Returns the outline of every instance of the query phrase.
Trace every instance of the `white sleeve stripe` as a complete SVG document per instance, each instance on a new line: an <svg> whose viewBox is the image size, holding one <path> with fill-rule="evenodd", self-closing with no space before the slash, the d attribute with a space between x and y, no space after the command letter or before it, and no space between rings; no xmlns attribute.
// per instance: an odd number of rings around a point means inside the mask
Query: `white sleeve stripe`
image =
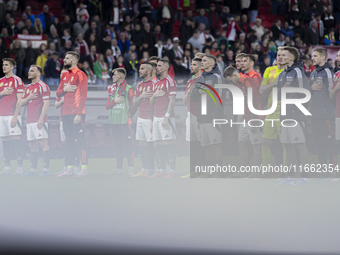
<svg viewBox="0 0 340 255"><path fill-rule="evenodd" d="M176 91L173 91L169 93L171 94L169 95L176 94Z"/></svg>
<svg viewBox="0 0 340 255"><path fill-rule="evenodd" d="M298 84L300 88L303 88L303 84L302 73L300 69L298 68L294 68L294 69L296 72L298 80Z"/></svg>
<svg viewBox="0 0 340 255"><path fill-rule="evenodd" d="M328 89L330 92L333 86L333 80L331 72L329 68L326 68L325 70L327 74L328 84Z"/></svg>
<svg viewBox="0 0 340 255"><path fill-rule="evenodd" d="M43 92L46 92L47 90L47 85L43 82L40 80L39 83L43 90Z"/></svg>
<svg viewBox="0 0 340 255"><path fill-rule="evenodd" d="M23 83L20 77L19 77L15 75L13 76L15 80L20 84L18 85L22 85Z"/></svg>
<svg viewBox="0 0 340 255"><path fill-rule="evenodd" d="M43 99L49 99L49 96L44 96Z"/></svg>
<svg viewBox="0 0 340 255"><path fill-rule="evenodd" d="M168 75L166 78L168 81L170 86L174 86L174 82L172 78Z"/></svg>

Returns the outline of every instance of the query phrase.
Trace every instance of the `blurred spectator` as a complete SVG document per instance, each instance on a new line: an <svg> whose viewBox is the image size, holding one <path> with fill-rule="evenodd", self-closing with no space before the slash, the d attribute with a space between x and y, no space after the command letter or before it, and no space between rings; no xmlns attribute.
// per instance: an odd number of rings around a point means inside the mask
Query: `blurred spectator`
<svg viewBox="0 0 340 255"><path fill-rule="evenodd" d="M98 15L100 18L100 20L103 20L103 12L102 1L100 0L91 0L93 1L88 1L90 2L87 9L89 9L88 10L90 17L95 17L93 16Z"/></svg>
<svg viewBox="0 0 340 255"><path fill-rule="evenodd" d="M174 18L174 14L173 10L171 6L168 6L168 0L162 0L162 6L157 9L157 24L160 24L162 28L163 33L168 37L171 37L172 32L171 29L173 25L175 19Z"/></svg>
<svg viewBox="0 0 340 255"><path fill-rule="evenodd" d="M202 50L202 53L209 54L210 54L212 46L212 42L211 38L207 38L206 43L202 46L204 46Z"/></svg>
<svg viewBox="0 0 340 255"><path fill-rule="evenodd" d="M182 66L186 68L184 69L186 69L188 74L190 71L192 60L192 53L190 52L191 51L186 49L184 52L184 58L183 56Z"/></svg>
<svg viewBox="0 0 340 255"><path fill-rule="evenodd" d="M221 56L220 54L216 56L216 60L217 66L219 70L221 75L223 75L223 72L225 68L225 63L223 61L222 54Z"/></svg>
<svg viewBox="0 0 340 255"><path fill-rule="evenodd" d="M301 19L301 17L300 12L298 8L298 4L295 2L296 3L292 3L291 8L291 9L288 13L288 20L289 26L293 26L294 24L294 20L297 19Z"/></svg>
<svg viewBox="0 0 340 255"><path fill-rule="evenodd" d="M131 44L130 47L129 51L125 52L123 55L123 60L126 64L130 59L130 55L131 53L135 53L137 57L138 53L137 55L136 45L135 44Z"/></svg>
<svg viewBox="0 0 340 255"><path fill-rule="evenodd" d="M85 62L84 60L82 68L83 70L86 74L88 78L88 83L91 84L96 84L96 78L94 73L91 69L89 64L86 60Z"/></svg>
<svg viewBox="0 0 340 255"><path fill-rule="evenodd" d="M234 21L232 17L227 30L226 37L228 38L228 42L232 45L233 45L237 37L237 32L241 32L241 29L239 28L238 23L240 20L240 16L236 14L235 19Z"/></svg>
<svg viewBox="0 0 340 255"><path fill-rule="evenodd" d="M9 22L9 26L8 24L7 28L9 36L14 36L14 35L19 33L19 29L15 26L15 22L14 18L10 18Z"/></svg>
<svg viewBox="0 0 340 255"><path fill-rule="evenodd" d="M271 0L272 6L272 14L275 15L280 15L281 13L281 9L283 1L281 0Z"/></svg>
<svg viewBox="0 0 340 255"><path fill-rule="evenodd" d="M129 50L130 45L130 41L128 40L126 40L125 35L123 32L121 32L119 38L120 38L117 42L118 45L122 54L123 54L127 51Z"/></svg>
<svg viewBox="0 0 340 255"><path fill-rule="evenodd" d="M49 86L58 86L59 84L59 80L61 68L61 65L58 54L57 53L53 53L49 59L47 61L44 68L45 73L46 83Z"/></svg>
<svg viewBox="0 0 340 255"><path fill-rule="evenodd" d="M317 13L315 16L315 19L312 20L309 27L311 27L313 22L316 22L316 31L318 38L318 40L324 36L324 28L323 21L321 19L321 15Z"/></svg>
<svg viewBox="0 0 340 255"><path fill-rule="evenodd" d="M149 52L148 51L144 51L142 55L142 57L139 62L139 66L140 65L145 62L149 62L148 61L150 57Z"/></svg>
<svg viewBox="0 0 340 255"><path fill-rule="evenodd" d="M26 78L28 75L28 71L31 65L35 65L37 56L36 51L32 48L32 44L31 40L27 40L27 46L25 50L25 54L24 69L24 74L23 74Z"/></svg>
<svg viewBox="0 0 340 255"><path fill-rule="evenodd" d="M292 30L293 30L294 34L294 35L299 34L302 41L304 42L306 39L306 32L305 28L301 27L299 19L295 19L294 22L294 26Z"/></svg>
<svg viewBox="0 0 340 255"><path fill-rule="evenodd" d="M45 70L44 72L45 65L48 59L48 51L46 48L40 56L39 55L36 61L36 65L40 66L42 69L42 75L41 80L44 81L45 81Z"/></svg>
<svg viewBox="0 0 340 255"><path fill-rule="evenodd" d="M156 44L158 40L161 40L163 44L164 42L165 44L165 37L161 30L161 26L160 25L156 25L154 29L154 41Z"/></svg>
<svg viewBox="0 0 340 255"><path fill-rule="evenodd" d="M12 53L15 57L16 65L17 63L17 70L16 75L20 77L22 76L23 68L24 63L26 55L25 56L25 51L22 47L21 45L21 41L19 40L15 40L14 43L14 47L12 51Z"/></svg>
<svg viewBox="0 0 340 255"><path fill-rule="evenodd" d="M199 10L199 14L195 19L196 23L198 24L203 23L207 29L208 28L210 27L209 19L206 17L205 16L205 10L206 9L202 8Z"/></svg>
<svg viewBox="0 0 340 255"><path fill-rule="evenodd" d="M109 33L112 41L112 39L117 39L117 35L114 29L114 28L113 24L110 24L108 28L107 30L106 28L106 33ZM99 31L99 28L98 29Z"/></svg>
<svg viewBox="0 0 340 255"><path fill-rule="evenodd" d="M307 43L311 45L317 45L319 42L319 37L317 27L317 23L316 21L312 21L310 26L307 31Z"/></svg>
<svg viewBox="0 0 340 255"><path fill-rule="evenodd" d="M222 24L222 28L226 28L229 24L229 20L235 16L230 13L230 8L228 6L224 6L222 10L221 16Z"/></svg>
<svg viewBox="0 0 340 255"><path fill-rule="evenodd" d="M49 45L52 41L56 46L56 51L60 51L59 50L61 46L61 41L58 35L57 30L56 28L52 27L50 32L51 32L49 36L48 37L47 42Z"/></svg>
<svg viewBox="0 0 340 255"><path fill-rule="evenodd" d="M89 38L86 42L87 42L89 48L94 45L94 46L99 47L99 44L97 40L95 35L93 34L91 34Z"/></svg>
<svg viewBox="0 0 340 255"><path fill-rule="evenodd" d="M112 76L112 73L111 72L113 68L114 63L116 62L114 57L112 53L112 48L111 50L110 48L106 50L105 57L106 57L109 68L109 75Z"/></svg>
<svg viewBox="0 0 340 255"><path fill-rule="evenodd" d="M61 46L64 47L66 42L71 41L71 44L73 44L74 40L70 33L70 30L69 29L65 29L63 32L63 35L61 39Z"/></svg>
<svg viewBox="0 0 340 255"><path fill-rule="evenodd" d="M59 52L59 56L62 60L65 57L66 53L66 52L74 50L72 48L72 42L73 41L69 40L65 42L64 46L60 48Z"/></svg>
<svg viewBox="0 0 340 255"><path fill-rule="evenodd" d="M61 26L60 21L59 23L59 18L55 17L54 21L50 27L50 31L53 27L54 28L57 30L58 35L62 35Z"/></svg>
<svg viewBox="0 0 340 255"><path fill-rule="evenodd" d="M116 62L114 63L113 68L113 69L118 68L125 68L124 60L122 55L119 55Z"/></svg>
<svg viewBox="0 0 340 255"><path fill-rule="evenodd" d="M184 1L182 0L170 0L170 5L173 9L174 10L175 20L177 20L181 22L183 17L183 11Z"/></svg>
<svg viewBox="0 0 340 255"><path fill-rule="evenodd" d="M264 29L261 24L262 23L261 19L257 18L259 19L256 19L256 25L251 28L256 31L257 36L257 40L260 41L261 41L261 38L264 33Z"/></svg>
<svg viewBox="0 0 340 255"><path fill-rule="evenodd" d="M118 45L117 40L118 39L112 39L111 42L111 48L113 52L113 55L117 60L118 56L122 55L122 54Z"/></svg>
<svg viewBox="0 0 340 255"><path fill-rule="evenodd" d="M233 52L232 50L228 50L227 52L226 61L226 66L234 65L234 61Z"/></svg>
<svg viewBox="0 0 340 255"><path fill-rule="evenodd" d="M305 58L303 59L304 65L304 69L307 76L308 77L309 77L311 73L315 70L315 66L313 65L312 64L312 60L309 58Z"/></svg>
<svg viewBox="0 0 340 255"><path fill-rule="evenodd" d="M189 37L188 43L190 43L194 48L198 48L201 53L203 46L203 45L200 40L198 31L196 31L198 30L194 31L193 35L190 39Z"/></svg>
<svg viewBox="0 0 340 255"><path fill-rule="evenodd" d="M119 7L119 1L117 0L113 0L113 4L112 8L110 8L107 12L106 16L106 20L108 24L113 24L114 28L116 33L120 33L118 32L120 31L119 24L122 20L122 12L120 8Z"/></svg>
<svg viewBox="0 0 340 255"><path fill-rule="evenodd" d="M335 20L333 14L333 10L332 5L328 5L327 8L327 10L324 15L324 23L323 21L325 29L328 30L331 28L335 28L336 25Z"/></svg>
<svg viewBox="0 0 340 255"><path fill-rule="evenodd" d="M133 32L132 30L132 35L131 39L136 45L138 50L141 49L143 41L143 31L141 29L141 25L137 23L135 26L135 30Z"/></svg>
<svg viewBox="0 0 340 255"><path fill-rule="evenodd" d="M274 40L278 40L281 33L281 22L280 20L276 20L274 24L271 28L271 32L272 30Z"/></svg>
<svg viewBox="0 0 340 255"><path fill-rule="evenodd" d="M250 26L249 24L247 15L243 14L241 18L241 21L238 23L239 27L243 33L247 34L251 32Z"/></svg>
<svg viewBox="0 0 340 255"><path fill-rule="evenodd" d="M8 49L10 44L12 41L11 37L9 36L8 31L6 27L5 27L3 28L2 28L0 36L2 39L2 45L6 48Z"/></svg>
<svg viewBox="0 0 340 255"><path fill-rule="evenodd" d="M249 12L250 22L255 22L258 14L258 0L252 0L250 1Z"/></svg>
<svg viewBox="0 0 340 255"><path fill-rule="evenodd" d="M0 36L0 59L7 58L11 57L10 56L9 52L7 48L8 47L6 47L2 45L2 40L3 40ZM2 68L0 68L0 76L3 77L4 75Z"/></svg>
<svg viewBox="0 0 340 255"><path fill-rule="evenodd" d="M104 34L102 39L100 43L100 49L102 54L105 54L107 50L107 49L111 49L111 41L110 34L106 33L107 34Z"/></svg>
<svg viewBox="0 0 340 255"><path fill-rule="evenodd" d="M153 55L158 57L161 58L166 54L166 51L163 45L162 40L158 39L157 44L155 44L153 51Z"/></svg>
<svg viewBox="0 0 340 255"><path fill-rule="evenodd" d="M24 12L21 17L21 19L18 23L17 26L19 30L25 26L27 18L27 16Z"/></svg>
<svg viewBox="0 0 340 255"><path fill-rule="evenodd" d="M136 16L140 18L141 17L147 17L149 21L150 20L152 19L152 7L151 3L147 0L140 0L142 1L138 1L135 5L137 7L139 7L139 9L137 13L136 12Z"/></svg>
<svg viewBox="0 0 340 255"><path fill-rule="evenodd" d="M271 66L271 57L269 56L265 56L263 59L263 63L259 65L260 69L260 73L263 74L266 68L269 68L267 67Z"/></svg>
<svg viewBox="0 0 340 255"><path fill-rule="evenodd" d="M61 31L65 31L63 30L68 29L70 30L70 34L74 36L73 29L73 25L70 21L70 17L69 15L65 15L64 18L64 22L61 23L60 27Z"/></svg>
<svg viewBox="0 0 340 255"><path fill-rule="evenodd" d="M244 45L246 51L248 54L250 49L248 44L246 40L246 35L243 33L242 32L239 36L240 45Z"/></svg>
<svg viewBox="0 0 340 255"><path fill-rule="evenodd" d="M88 22L90 17L85 5L83 4L85 3L81 2L80 1L79 6L76 10L77 21L81 20L80 19L80 16L84 15L85 17L86 22Z"/></svg>
<svg viewBox="0 0 340 255"><path fill-rule="evenodd" d="M150 29L150 25L151 24L147 23L145 24L144 25L144 29L143 33L144 37L144 41L147 41L151 46L155 44L156 42L154 35L152 34Z"/></svg>
<svg viewBox="0 0 340 255"><path fill-rule="evenodd" d="M183 51L180 45L179 44L180 41L179 41L178 37L174 37L173 40L173 46L168 49L167 56L168 56L171 63L173 63L175 58L177 57L181 59L183 55Z"/></svg>
<svg viewBox="0 0 340 255"><path fill-rule="evenodd" d="M55 18L53 14L49 12L49 8L48 5L44 5L43 8L43 12L39 14L37 18L39 18L41 20L42 26L44 30L47 34L50 32L50 27L54 21L54 17Z"/></svg>
<svg viewBox="0 0 340 255"><path fill-rule="evenodd" d="M11 15L11 17L14 17L13 11L13 7L12 2L8 2L6 5L6 15L7 13Z"/></svg>
<svg viewBox="0 0 340 255"><path fill-rule="evenodd" d="M22 27L20 32L22 33L23 29L27 28L25 29L27 29L29 34L35 34L35 31L33 27L32 28L31 20L29 19L27 19L25 23L25 25L23 28Z"/></svg>
<svg viewBox="0 0 340 255"><path fill-rule="evenodd" d="M82 34L80 32L75 40L75 44L78 48L79 46L80 51L80 55L89 55L89 49L87 44L83 38Z"/></svg>
<svg viewBox="0 0 340 255"><path fill-rule="evenodd" d="M94 73L97 77L97 83L100 85L105 85L107 84L107 80L110 78L109 73L108 67L108 63L106 62L103 54L100 53L99 52L97 61L93 64Z"/></svg>
<svg viewBox="0 0 340 255"><path fill-rule="evenodd" d="M339 45L340 43L340 41L336 41L335 38L334 32L334 28L330 28L329 31L328 35L325 35L324 40L324 44L330 46L335 45Z"/></svg>
<svg viewBox="0 0 340 255"><path fill-rule="evenodd" d="M339 24L340 22L340 1L338 0L333 0L334 14L336 20L336 24Z"/></svg>
<svg viewBox="0 0 340 255"><path fill-rule="evenodd" d="M70 20L71 18L72 23L76 22L76 7L77 1L63 0L61 0L61 9L64 14L66 14L70 15ZM79 1L78 2L79 4Z"/></svg>
<svg viewBox="0 0 340 255"><path fill-rule="evenodd" d="M294 35L294 34L293 30L289 28L289 25L287 21L284 24L283 28L281 30L285 37L290 37L290 39L292 39Z"/></svg>
<svg viewBox="0 0 340 255"><path fill-rule="evenodd" d="M91 61L90 63L92 67L93 65L97 60L98 58L97 47L94 45L92 45L90 48L90 54Z"/></svg>
<svg viewBox="0 0 340 255"><path fill-rule="evenodd" d="M48 56L52 55L53 53L57 52L56 49L56 44L52 42L50 44L49 42L48 49Z"/></svg>
<svg viewBox="0 0 340 255"><path fill-rule="evenodd" d="M200 36L199 37L202 44L205 44L207 39L210 38L213 43L215 41L214 37L210 34L210 30L209 28L205 28L204 32L200 34Z"/></svg>
<svg viewBox="0 0 340 255"><path fill-rule="evenodd" d="M216 36L216 34L219 29L221 21L219 15L219 14L216 10L215 4L213 3L210 4L210 9L208 13L207 12L208 21L209 19L209 24L211 29L211 33L215 36Z"/></svg>
<svg viewBox="0 0 340 255"><path fill-rule="evenodd" d="M89 28L89 27L85 20L85 16L83 14L80 18L80 20L73 25L73 29L74 31L73 35L76 37L79 35L77 34L82 34L83 38L85 34L85 33Z"/></svg>
<svg viewBox="0 0 340 255"><path fill-rule="evenodd" d="M216 56L221 54L220 49L219 51L217 42L213 42L215 43L212 43L210 54L216 57Z"/></svg>
<svg viewBox="0 0 340 255"><path fill-rule="evenodd" d="M44 34L44 32L41 22L39 18L35 19L35 20L33 28L34 30L34 34Z"/></svg>
<svg viewBox="0 0 340 255"><path fill-rule="evenodd" d="M135 53L131 53L130 55L130 59L125 65L127 73L126 80L129 84L134 84L137 82L138 78L139 63L137 59L136 60L136 55Z"/></svg>
<svg viewBox="0 0 340 255"><path fill-rule="evenodd" d="M185 82L187 82L188 77L189 73L189 69L188 71L182 64L182 62L181 58L177 57L174 60L173 68L174 70L176 83L179 84L185 84Z"/></svg>

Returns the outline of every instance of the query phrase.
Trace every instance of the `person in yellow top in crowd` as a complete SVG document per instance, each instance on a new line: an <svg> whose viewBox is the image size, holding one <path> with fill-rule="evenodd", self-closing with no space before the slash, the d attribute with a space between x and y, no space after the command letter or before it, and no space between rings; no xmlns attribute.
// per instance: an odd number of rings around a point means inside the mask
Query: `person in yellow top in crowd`
<svg viewBox="0 0 340 255"><path fill-rule="evenodd" d="M279 139L280 137L280 121L274 121L272 125L272 121L265 121L265 122L262 134L262 161L263 165L267 165L271 163L271 147L275 146L274 147L276 165L284 164L283 163L284 154L282 146ZM267 68L263 75L263 80L260 87L260 93L263 95L268 94L268 110L272 105L272 89L277 85L277 81L279 74L287 67L281 64L282 60L281 55L282 47L278 47L277 59L273 62L273 66ZM278 101L277 107L274 113L267 115L265 119L276 119L280 120L280 109L281 105Z"/></svg>
<svg viewBox="0 0 340 255"><path fill-rule="evenodd" d="M48 51L49 50L45 49L40 56L37 57L36 61L36 65L41 67L42 69L41 81L45 82L46 78L45 80L45 73L44 68L46 63L48 59Z"/></svg>

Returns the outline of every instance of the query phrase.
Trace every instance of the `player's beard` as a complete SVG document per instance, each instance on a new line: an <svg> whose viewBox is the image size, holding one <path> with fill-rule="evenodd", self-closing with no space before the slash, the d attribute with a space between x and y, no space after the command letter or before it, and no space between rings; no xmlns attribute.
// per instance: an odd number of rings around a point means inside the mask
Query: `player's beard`
<svg viewBox="0 0 340 255"><path fill-rule="evenodd" d="M73 65L70 64L64 64L64 67L68 69Z"/></svg>

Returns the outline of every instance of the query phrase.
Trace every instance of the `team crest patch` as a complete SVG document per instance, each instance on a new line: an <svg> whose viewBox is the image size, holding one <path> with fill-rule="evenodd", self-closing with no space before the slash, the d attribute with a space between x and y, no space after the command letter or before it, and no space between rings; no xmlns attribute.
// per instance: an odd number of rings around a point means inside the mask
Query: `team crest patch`
<svg viewBox="0 0 340 255"><path fill-rule="evenodd" d="M73 81L74 77L72 77L71 79L71 83Z"/></svg>
<svg viewBox="0 0 340 255"><path fill-rule="evenodd" d="M0 84L0 87L2 87L4 83L2 81Z"/></svg>
<svg viewBox="0 0 340 255"><path fill-rule="evenodd" d="M29 94L30 90L31 89L27 89L27 94Z"/></svg>
<svg viewBox="0 0 340 255"><path fill-rule="evenodd" d="M35 88L34 91L35 94L37 92L37 88Z"/></svg>
<svg viewBox="0 0 340 255"><path fill-rule="evenodd" d="M148 86L147 91L150 91L150 86Z"/></svg>
<svg viewBox="0 0 340 255"><path fill-rule="evenodd" d="M142 89L142 87L140 87L139 90L140 92Z"/></svg>
<svg viewBox="0 0 340 255"><path fill-rule="evenodd" d="M12 80L9 84L9 87L13 86L12 85Z"/></svg>

